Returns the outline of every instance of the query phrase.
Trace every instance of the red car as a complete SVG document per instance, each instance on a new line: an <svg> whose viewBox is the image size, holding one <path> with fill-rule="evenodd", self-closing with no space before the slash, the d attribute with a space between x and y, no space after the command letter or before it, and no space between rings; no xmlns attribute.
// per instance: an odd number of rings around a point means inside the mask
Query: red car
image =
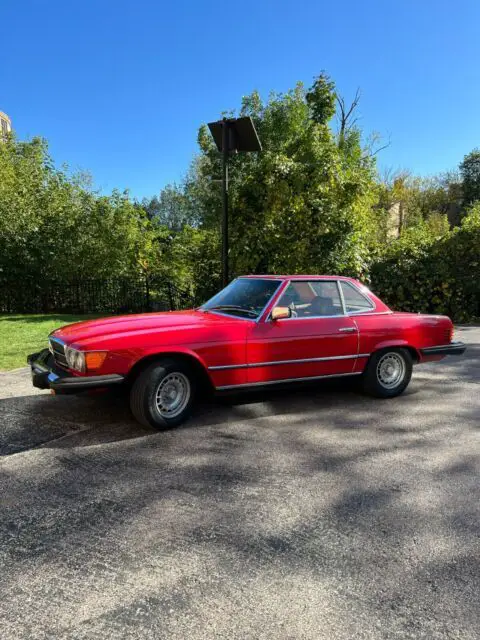
<svg viewBox="0 0 480 640"><path fill-rule="evenodd" d="M308 380L345 376L361 376L365 391L377 397L388 398L401 394L410 382L413 364L438 360L449 354L463 354L465 344L452 341L453 325L449 317L395 312L355 279L333 276L247 276L238 278L196 310L120 316L71 324L56 330L49 337L50 348L29 357L34 387L53 389L55 393L68 393L122 384L129 392L132 412L141 423L162 429L180 424L189 414L195 397L212 390L217 392Z"/></svg>

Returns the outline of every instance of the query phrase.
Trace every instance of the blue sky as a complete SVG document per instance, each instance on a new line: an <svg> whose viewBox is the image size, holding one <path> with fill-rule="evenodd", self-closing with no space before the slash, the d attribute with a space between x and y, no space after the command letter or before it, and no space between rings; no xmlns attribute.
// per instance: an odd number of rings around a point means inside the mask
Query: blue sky
<svg viewBox="0 0 480 640"><path fill-rule="evenodd" d="M455 167L465 154L480 143L480 2L476 0L345 0L341 3L297 0L243 0L237 3L213 0L137 1L110 0L2 0L1 11L0 58L3 62L0 84L0 109L10 115L19 137L46 136L56 162L92 172L95 185L105 191L128 188L136 198L155 194L167 183L181 180L195 151L198 124L217 118L222 110L238 107L241 97L257 88L266 98L270 90L285 91L301 79L308 85L323 68L333 77L340 92L351 98L358 87L362 88L361 125L366 132L378 131L392 143L379 157L380 167L407 168L426 175Z"/></svg>

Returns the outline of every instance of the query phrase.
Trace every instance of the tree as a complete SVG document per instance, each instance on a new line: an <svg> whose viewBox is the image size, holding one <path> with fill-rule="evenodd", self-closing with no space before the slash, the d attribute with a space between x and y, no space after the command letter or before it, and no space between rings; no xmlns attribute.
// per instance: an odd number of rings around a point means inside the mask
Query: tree
<svg viewBox="0 0 480 640"><path fill-rule="evenodd" d="M356 110L360 101L360 90L357 89L353 100L349 106L343 97L337 95L336 99L338 107L339 133L339 140L342 142L349 131L354 128L357 122L357 118L354 111Z"/></svg>
<svg viewBox="0 0 480 640"><path fill-rule="evenodd" d="M328 124L336 112L335 103L338 99L335 89L335 84L324 71L315 80L312 86L305 95L306 102L310 109L310 116L312 120L318 124ZM339 101L339 105L343 104Z"/></svg>
<svg viewBox="0 0 480 640"><path fill-rule="evenodd" d="M480 316L480 275L478 246L480 246L480 202L470 208L458 227L450 228L446 222L445 216L432 216L405 230L401 237L387 244L379 257L371 266L372 283L375 289L384 300L396 310L442 314L448 315L458 322L477 320Z"/></svg>
<svg viewBox="0 0 480 640"><path fill-rule="evenodd" d="M480 200L480 149L476 148L464 157L464 159L460 165L460 171L463 182L463 186L464 206L467 207L474 203L475 201Z"/></svg>
<svg viewBox="0 0 480 640"><path fill-rule="evenodd" d="M408 228L414 227L433 217L438 221L442 218L446 221L439 222L442 226L448 221L452 225L457 225L460 221L462 194L462 187L460 175L454 171L445 173L430 177L413 176L409 171L389 172L385 175L379 188L380 195L379 204L382 211L384 235L386 234L386 229L390 228L394 236Z"/></svg>
<svg viewBox="0 0 480 640"><path fill-rule="evenodd" d="M165 226L174 231L180 231L184 225L189 224L195 226L197 221L194 213L189 206L189 200L185 190L175 184L173 185L168 185L160 192L159 197L155 196L149 200L144 198L141 204L147 215L150 220L155 220L160 224Z"/></svg>
<svg viewBox="0 0 480 640"><path fill-rule="evenodd" d="M335 113L336 95L334 82L322 73L307 92L301 83L285 94L272 94L265 104L257 92L243 98L239 116L252 116L263 146L262 154L239 154L230 158L230 261L232 274L251 272L334 272L365 275L375 219L372 213L372 205L376 199L375 162L362 145L360 132L356 126L345 128L343 145L339 145L337 136L329 124ZM196 160L185 183L184 194L198 214L200 228L216 230L219 226L221 165L219 155L206 127L201 127L199 134L200 154Z"/></svg>
<svg viewBox="0 0 480 640"><path fill-rule="evenodd" d="M19 287L24 279L38 283L46 281L134 274L151 267L155 260L154 231L143 211L135 207L126 193L114 192L109 196L99 196L91 191L88 180L82 175L68 174L67 170L60 171L53 164L45 141L37 138L29 142L20 142L12 138L0 146L0 276L5 280L18 282Z"/></svg>

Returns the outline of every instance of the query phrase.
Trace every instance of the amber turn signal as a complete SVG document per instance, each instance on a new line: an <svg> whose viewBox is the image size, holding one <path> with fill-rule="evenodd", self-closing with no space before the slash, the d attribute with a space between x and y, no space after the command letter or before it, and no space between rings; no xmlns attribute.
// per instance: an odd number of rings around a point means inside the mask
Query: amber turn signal
<svg viewBox="0 0 480 640"><path fill-rule="evenodd" d="M85 352L85 362L87 371L99 369L102 365L106 357L107 352L103 351L94 351L90 352Z"/></svg>

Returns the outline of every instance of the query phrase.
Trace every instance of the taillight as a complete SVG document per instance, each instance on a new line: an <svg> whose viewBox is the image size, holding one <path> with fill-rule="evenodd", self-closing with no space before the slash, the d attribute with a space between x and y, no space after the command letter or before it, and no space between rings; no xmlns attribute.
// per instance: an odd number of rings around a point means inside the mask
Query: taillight
<svg viewBox="0 0 480 640"><path fill-rule="evenodd" d="M452 324L451 326L447 327L443 330L442 336L442 340L444 344L448 344L452 342L454 333L454 328Z"/></svg>

